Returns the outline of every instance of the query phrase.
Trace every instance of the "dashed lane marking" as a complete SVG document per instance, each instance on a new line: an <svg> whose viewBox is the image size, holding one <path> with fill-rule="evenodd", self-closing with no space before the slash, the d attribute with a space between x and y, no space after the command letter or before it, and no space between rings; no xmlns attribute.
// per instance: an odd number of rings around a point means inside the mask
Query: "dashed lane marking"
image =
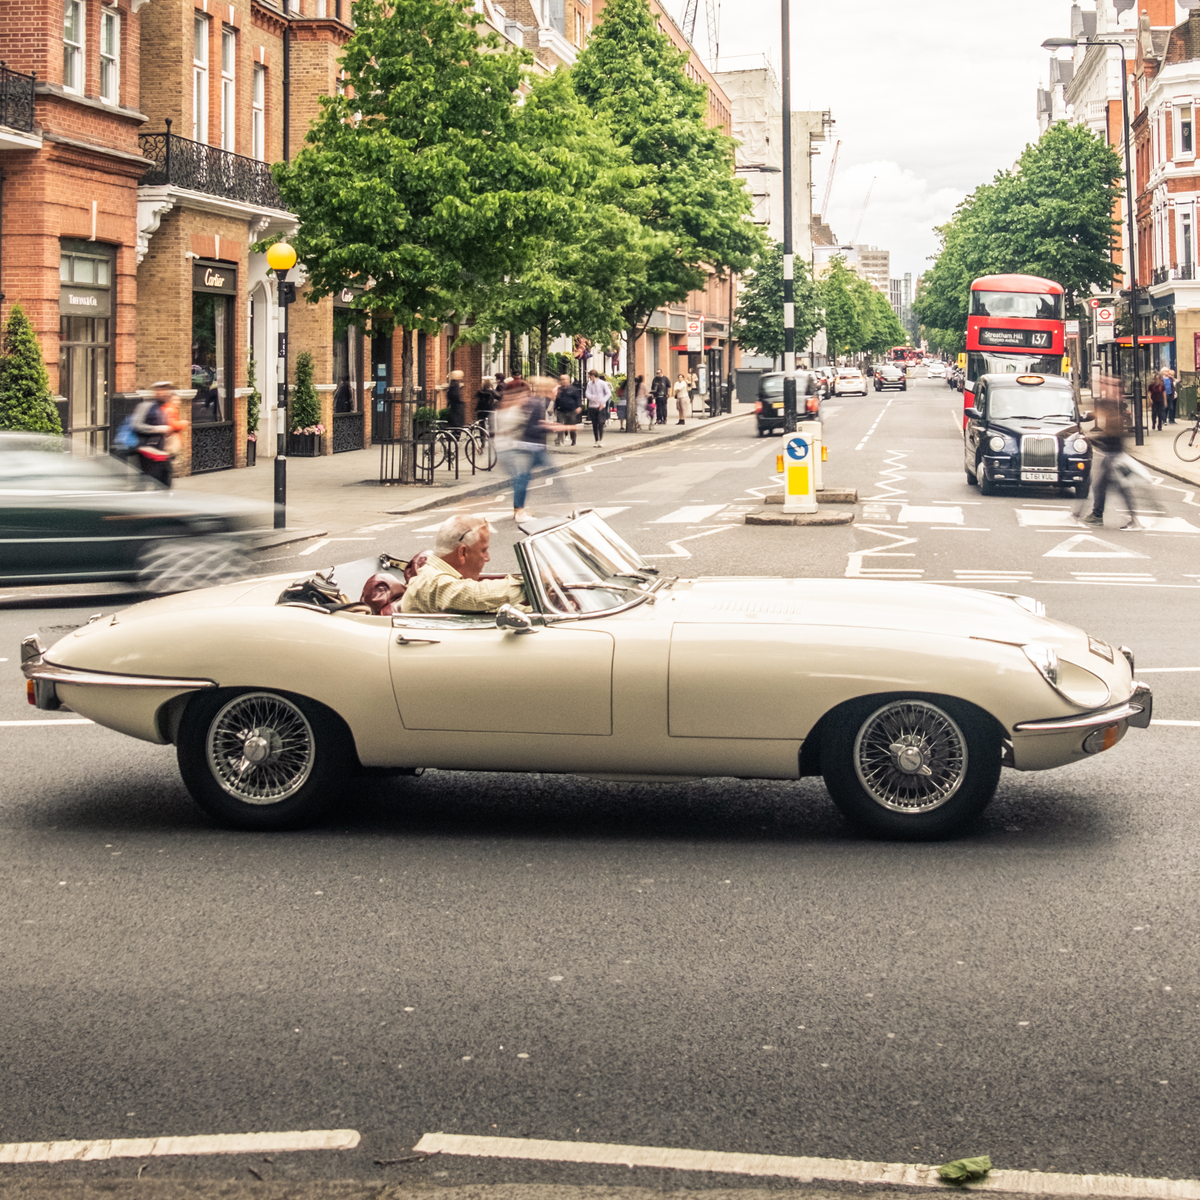
<svg viewBox="0 0 1200 1200"><path fill-rule="evenodd" d="M1138 674L1151 673L1191 673L1200 672L1200 667L1161 667L1159 668L1138 668Z"/></svg>
<svg viewBox="0 0 1200 1200"><path fill-rule="evenodd" d="M710 1173L786 1178L804 1182L819 1180L946 1190L933 1165L892 1163L594 1143L444 1134L425 1134L414 1148L415 1152L480 1157L654 1168ZM1200 1182L1188 1180L1138 1179L1123 1176L1077 1175L1028 1171L992 1170L984 1181L973 1182L968 1190L1061 1196L1153 1197L1168 1200L1200 1200Z"/></svg>
<svg viewBox="0 0 1200 1200"><path fill-rule="evenodd" d="M1169 720L1159 719L1152 719L1151 724L1156 725L1183 727L1200 727L1200 721Z"/></svg>
<svg viewBox="0 0 1200 1200"><path fill-rule="evenodd" d="M150 1157L353 1149L359 1144L360 1134L354 1130L345 1129L125 1139L108 1139L0 1144L0 1163L36 1163Z"/></svg>
<svg viewBox="0 0 1200 1200"><path fill-rule="evenodd" d="M373 541L378 539L366 537L337 537L335 538L328 538L319 540L309 547L301 551L298 556L308 556L323 548L333 542L354 541Z"/></svg>
<svg viewBox="0 0 1200 1200"><path fill-rule="evenodd" d="M77 718L59 718L57 719L36 719L5 721L0 721L0 727L50 726L59 725L91 725L95 723L89 719Z"/></svg>
<svg viewBox="0 0 1200 1200"><path fill-rule="evenodd" d="M656 519L653 523L665 523L698 524L720 512L726 507L723 503L715 505L707 505L685 506Z"/></svg>

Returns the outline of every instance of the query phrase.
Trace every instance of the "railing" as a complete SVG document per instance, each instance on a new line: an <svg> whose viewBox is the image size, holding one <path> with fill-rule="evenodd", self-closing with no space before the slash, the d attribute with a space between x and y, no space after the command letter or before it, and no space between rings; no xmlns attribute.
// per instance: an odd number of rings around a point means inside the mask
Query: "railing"
<svg viewBox="0 0 1200 1200"><path fill-rule="evenodd" d="M25 75L8 69L4 63L0 61L0 125L17 131L33 133L34 127L34 102L36 73Z"/></svg>
<svg viewBox="0 0 1200 1200"><path fill-rule="evenodd" d="M283 209L283 204L268 164L172 134L168 118L166 133L138 134L143 155L156 164L142 179L143 186L171 185L261 207Z"/></svg>
<svg viewBox="0 0 1200 1200"><path fill-rule="evenodd" d="M1178 267L1173 270L1173 278L1180 280L1191 280L1195 278L1195 267L1189 263Z"/></svg>
<svg viewBox="0 0 1200 1200"><path fill-rule="evenodd" d="M364 441L364 413L360 412L334 412L333 417L333 454L362 449Z"/></svg>
<svg viewBox="0 0 1200 1200"><path fill-rule="evenodd" d="M1152 276L1152 285L1157 285L1165 282L1169 279L1170 271L1168 267L1162 267L1153 269Z"/></svg>

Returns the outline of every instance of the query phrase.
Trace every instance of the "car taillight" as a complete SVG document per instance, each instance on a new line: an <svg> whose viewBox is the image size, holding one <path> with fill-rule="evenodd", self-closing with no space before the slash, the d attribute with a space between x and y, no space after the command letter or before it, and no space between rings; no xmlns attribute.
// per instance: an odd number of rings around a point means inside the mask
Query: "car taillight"
<svg viewBox="0 0 1200 1200"><path fill-rule="evenodd" d="M808 397L806 400L806 411L813 413L818 412L818 400L814 397Z"/></svg>
<svg viewBox="0 0 1200 1200"><path fill-rule="evenodd" d="M761 413L763 409L762 401L757 401L755 405L755 413Z"/></svg>

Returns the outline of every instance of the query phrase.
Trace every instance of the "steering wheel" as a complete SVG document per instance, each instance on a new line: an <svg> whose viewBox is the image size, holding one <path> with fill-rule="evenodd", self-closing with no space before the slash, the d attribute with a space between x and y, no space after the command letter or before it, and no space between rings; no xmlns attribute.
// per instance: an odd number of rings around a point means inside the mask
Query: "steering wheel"
<svg viewBox="0 0 1200 1200"><path fill-rule="evenodd" d="M558 603L562 611L572 611L578 614L582 614L582 610L577 600L569 591L571 585L563 583L554 573L545 569L542 574L542 580L553 600Z"/></svg>

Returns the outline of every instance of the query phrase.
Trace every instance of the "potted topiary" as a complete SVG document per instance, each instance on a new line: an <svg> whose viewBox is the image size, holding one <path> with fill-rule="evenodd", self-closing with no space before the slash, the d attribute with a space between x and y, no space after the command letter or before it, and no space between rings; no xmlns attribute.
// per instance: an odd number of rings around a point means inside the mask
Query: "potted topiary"
<svg viewBox="0 0 1200 1200"><path fill-rule="evenodd" d="M256 462L256 450L262 397L256 386L256 360L251 356L248 360L247 375L247 382L250 390L247 399L247 467L254 466Z"/></svg>
<svg viewBox="0 0 1200 1200"><path fill-rule="evenodd" d="M291 398L288 455L298 457L308 457L317 456L319 452L319 439L326 429L320 422L319 400L313 383L314 367L311 352L302 352L296 358L296 384Z"/></svg>
<svg viewBox="0 0 1200 1200"><path fill-rule="evenodd" d="M51 396L48 376L39 342L30 322L20 305L14 304L3 337L3 353L0 357L0 429L59 435L63 433L61 418Z"/></svg>

